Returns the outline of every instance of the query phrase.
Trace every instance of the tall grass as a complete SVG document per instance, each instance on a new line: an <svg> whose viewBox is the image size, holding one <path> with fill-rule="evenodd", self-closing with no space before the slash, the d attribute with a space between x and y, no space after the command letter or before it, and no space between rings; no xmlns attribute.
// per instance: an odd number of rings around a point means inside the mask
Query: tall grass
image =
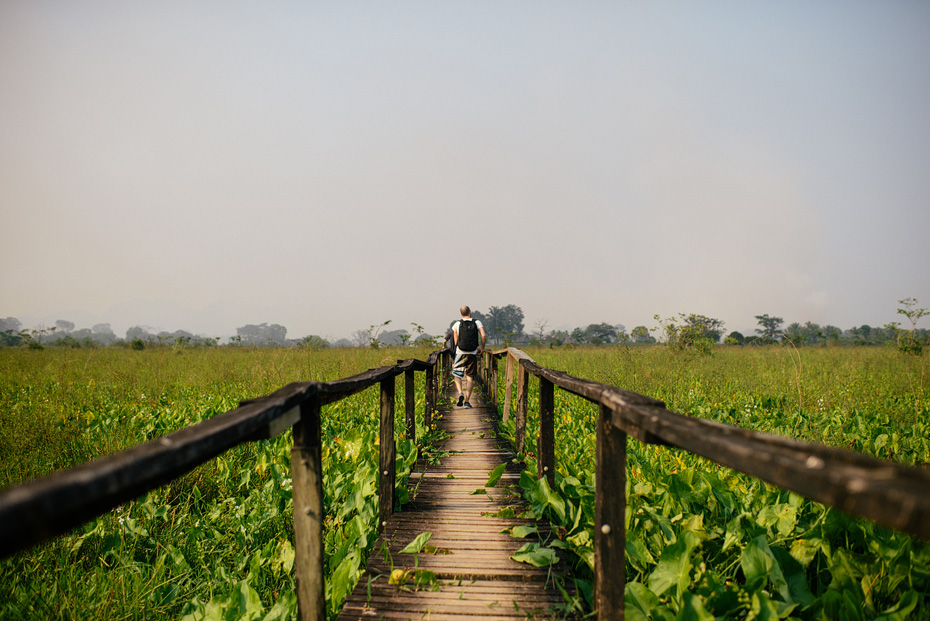
<svg viewBox="0 0 930 621"><path fill-rule="evenodd" d="M640 444L633 440L627 442L626 529L626 619L881 619L885 621L930 618L930 544L847 515L681 450ZM930 465L928 357L918 358L883 348L720 348L712 357L670 351L660 346L573 350L532 349L527 351L539 364L663 399L671 410L743 427L824 443L924 467ZM557 536L545 544L568 551L575 564L577 590L591 600L589 577L593 568L594 467L596 406L558 389L555 394L556 472L554 488L535 478L535 439L538 433L538 382L529 382L527 470L520 481L534 517L548 517Z"/></svg>
<svg viewBox="0 0 930 621"><path fill-rule="evenodd" d="M291 435L288 431L277 438L236 447L181 478L71 532L0 562L0 619L79 618L140 619L166 615L173 618L286 618L295 615L290 475L289 470ZM427 350L325 350L224 348L220 349L99 350L0 350L0 485L7 487L158 437L236 407L240 400L267 394L290 382L333 380L409 357L426 358ZM360 573L376 529L377 507L376 487L379 396L376 387L325 408L322 422L326 516L327 595L333 614ZM400 439L398 461L400 484L417 454L415 445ZM423 410L423 374L417 374L418 412ZM397 391L397 411L402 413L403 389ZM402 437L403 415L397 416L397 438Z"/></svg>

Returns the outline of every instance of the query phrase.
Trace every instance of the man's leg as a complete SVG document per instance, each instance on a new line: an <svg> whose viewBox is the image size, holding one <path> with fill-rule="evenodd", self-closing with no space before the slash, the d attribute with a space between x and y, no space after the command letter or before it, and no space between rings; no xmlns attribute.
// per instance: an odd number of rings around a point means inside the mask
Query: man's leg
<svg viewBox="0 0 930 621"><path fill-rule="evenodd" d="M465 375L465 402L470 402L470 397L472 392L473 384L473 379L471 375Z"/></svg>
<svg viewBox="0 0 930 621"><path fill-rule="evenodd" d="M453 376L456 389L458 395L461 397L463 393L462 388L462 379L457 376Z"/></svg>

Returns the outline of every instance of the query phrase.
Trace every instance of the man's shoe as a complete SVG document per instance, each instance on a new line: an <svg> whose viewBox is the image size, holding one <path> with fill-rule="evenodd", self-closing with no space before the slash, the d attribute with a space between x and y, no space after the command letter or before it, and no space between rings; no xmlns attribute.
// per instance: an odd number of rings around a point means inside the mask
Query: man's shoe
<svg viewBox="0 0 930 621"><path fill-rule="evenodd" d="M470 408L472 407L470 403L466 401L464 403L464 407L466 408Z"/></svg>
<svg viewBox="0 0 930 621"><path fill-rule="evenodd" d="M464 402L464 396L462 395L460 395L458 399L457 404L460 407L462 407Z"/></svg>

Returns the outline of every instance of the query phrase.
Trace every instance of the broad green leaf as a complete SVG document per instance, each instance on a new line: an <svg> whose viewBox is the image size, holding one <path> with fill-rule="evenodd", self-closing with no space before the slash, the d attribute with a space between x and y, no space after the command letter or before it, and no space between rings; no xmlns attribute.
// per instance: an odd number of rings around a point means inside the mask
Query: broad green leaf
<svg viewBox="0 0 930 621"><path fill-rule="evenodd" d="M506 468L507 463L502 463L496 467L489 473L489 477L484 487L495 487L499 481L503 474Z"/></svg>
<svg viewBox="0 0 930 621"><path fill-rule="evenodd" d="M543 504L552 508L561 524L565 522L565 504L563 500L558 494L549 487L547 478L543 477L539 479L537 489Z"/></svg>
<svg viewBox="0 0 930 621"><path fill-rule="evenodd" d="M516 552L510 558L515 561L529 564L538 567L544 567L556 564L558 560L555 550L541 545L537 543L527 543Z"/></svg>
<svg viewBox="0 0 930 621"><path fill-rule="evenodd" d="M780 566L768 545L767 538L763 535L752 540L742 552L740 562L743 572L747 579L747 587L760 588L770 582L782 597L785 602L793 602L789 588Z"/></svg>
<svg viewBox="0 0 930 621"><path fill-rule="evenodd" d="M400 551L400 553L416 554L422 551L424 547L430 539L432 535L432 531L426 531L421 533L411 542Z"/></svg>
<svg viewBox="0 0 930 621"><path fill-rule="evenodd" d="M763 595L760 595L760 592L755 592L752 596L750 606L750 611L746 618L747 621L779 621L778 609L775 603Z"/></svg>
<svg viewBox="0 0 930 621"><path fill-rule="evenodd" d="M625 584L624 603L624 611L625 619L631 620L673 621L674 616L667 606L663 605L656 594L644 585L634 580Z"/></svg>
<svg viewBox="0 0 930 621"><path fill-rule="evenodd" d="M790 552L791 556L805 567L811 563L822 545L820 539L798 539L792 542Z"/></svg>
<svg viewBox="0 0 930 621"><path fill-rule="evenodd" d="M289 621L297 617L297 598L294 591L286 591L262 619L262 621Z"/></svg>
<svg viewBox="0 0 930 621"><path fill-rule="evenodd" d="M909 590L901 596L899 602L876 617L874 621L906 621L911 618L911 615L918 604L919 599L917 592L913 590Z"/></svg>
<svg viewBox="0 0 930 621"><path fill-rule="evenodd" d="M814 597L810 590L807 573L804 567L787 551L779 547L774 547L771 551L779 566L786 582L788 591L790 596L784 600L788 603L797 603L803 606L807 606L814 602ZM784 611L780 611L780 616L784 617Z"/></svg>
<svg viewBox="0 0 930 621"><path fill-rule="evenodd" d="M714 621L715 616L707 611L700 596L686 592L683 595L681 608L676 617L676 621Z"/></svg>
<svg viewBox="0 0 930 621"><path fill-rule="evenodd" d="M673 587L677 587L677 594L683 593L690 583L691 554L698 540L696 536L686 531L674 544L663 550L656 568L649 576L647 582L650 590L660 596Z"/></svg>
<svg viewBox="0 0 930 621"><path fill-rule="evenodd" d="M529 535L538 533L538 527L535 525L521 525L513 528L511 532L511 536L515 538L524 538Z"/></svg>
<svg viewBox="0 0 930 621"><path fill-rule="evenodd" d="M797 508L787 503L780 503L780 504L765 506L759 513L756 520L762 525L768 528L774 527L778 534L782 536L786 536L793 532L797 522Z"/></svg>

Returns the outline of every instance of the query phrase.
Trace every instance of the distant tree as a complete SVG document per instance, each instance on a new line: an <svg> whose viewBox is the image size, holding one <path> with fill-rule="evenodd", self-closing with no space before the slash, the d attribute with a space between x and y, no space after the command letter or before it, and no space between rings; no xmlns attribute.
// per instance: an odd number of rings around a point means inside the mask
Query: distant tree
<svg viewBox="0 0 930 621"><path fill-rule="evenodd" d="M782 335L783 331L780 326L784 323L783 318L770 316L767 314L755 316L761 328L756 330L765 341L775 343L778 339L778 337Z"/></svg>
<svg viewBox="0 0 930 621"><path fill-rule="evenodd" d="M590 324L585 328L584 333L585 342L596 345L614 343L618 342L618 331L616 327L610 324L604 322L596 324Z"/></svg>
<svg viewBox="0 0 930 621"><path fill-rule="evenodd" d="M18 333L22 328L22 324L17 318L13 317L8 317L4 319L0 317L0 332L5 332L10 331Z"/></svg>
<svg viewBox="0 0 930 621"><path fill-rule="evenodd" d="M724 322L720 320L697 314L688 314L684 319L684 326L693 338L699 338L708 339L714 343L718 343L724 332Z"/></svg>
<svg viewBox="0 0 930 621"><path fill-rule="evenodd" d="M498 343L510 344L515 338L523 333L524 325L524 314L521 308L513 304L509 304L503 307L490 306L486 316L486 321L482 321L489 339L494 339ZM474 311L471 316L476 319Z"/></svg>
<svg viewBox="0 0 930 621"><path fill-rule="evenodd" d="M571 336L566 330L555 330L550 332L548 336L547 341L550 347L560 347L571 340Z"/></svg>
<svg viewBox="0 0 930 621"><path fill-rule="evenodd" d="M839 341L842 334L842 330L835 326L830 325L826 325L821 328L821 332L828 343L835 344Z"/></svg>
<svg viewBox="0 0 930 621"><path fill-rule="evenodd" d="M137 325L138 326L133 326L127 329L125 337L127 341L132 341L138 339L148 342L154 341L154 335L150 333L148 329Z"/></svg>
<svg viewBox="0 0 930 621"><path fill-rule="evenodd" d="M325 338L314 335L311 335L304 337L298 341L298 345L303 348L314 350L319 350L324 349L330 346L329 342Z"/></svg>
<svg viewBox="0 0 930 621"><path fill-rule="evenodd" d="M631 335L632 341L635 343L655 343L656 339L650 333L649 329L645 326L640 325L633 328Z"/></svg>
<svg viewBox="0 0 930 621"><path fill-rule="evenodd" d="M910 330L903 329L899 329L897 321L886 325L886 328L894 330L899 350L905 353L920 355L923 349L924 340L918 332L917 323L922 317L927 316L930 312L925 308L921 308L917 307L918 301L914 298L909 297L898 301L903 306L897 309L897 313L907 317L911 325Z"/></svg>
<svg viewBox="0 0 930 621"><path fill-rule="evenodd" d="M271 324L263 323L261 324L250 324L237 328L237 334L240 338L242 343L257 346L272 346L270 345L282 346L286 344L286 338L287 328L279 324Z"/></svg>
<svg viewBox="0 0 930 621"><path fill-rule="evenodd" d="M546 328L547 328L549 321L547 318L545 318L536 321L534 325L534 335L539 342L543 342L545 339Z"/></svg>
<svg viewBox="0 0 930 621"><path fill-rule="evenodd" d="M92 338L98 343L102 345L109 345L118 341L118 339L112 330L109 323L98 323L93 326L91 330L92 332Z"/></svg>
<svg viewBox="0 0 930 621"><path fill-rule="evenodd" d="M421 346L437 348L441 346L440 338L424 332L416 337L413 342L414 346Z"/></svg>
<svg viewBox="0 0 930 621"><path fill-rule="evenodd" d="M805 343L809 345L813 345L821 343L824 341L824 335L821 326L808 320L803 326L800 333L803 337Z"/></svg>
<svg viewBox="0 0 930 621"><path fill-rule="evenodd" d="M379 348L386 343L384 343L378 338L384 328L393 321L389 319L380 324L374 324L369 327L368 332L369 339L368 342L368 346L375 349Z"/></svg>
<svg viewBox="0 0 930 621"><path fill-rule="evenodd" d="M356 330L353 334L351 340L351 345L357 347L367 347L371 341L371 336L369 330Z"/></svg>
<svg viewBox="0 0 930 621"><path fill-rule="evenodd" d="M378 338L380 346L395 347L404 347L409 344L411 337L410 333L405 329L398 329L400 330L385 331L380 333Z"/></svg>
<svg viewBox="0 0 930 621"><path fill-rule="evenodd" d="M572 341L577 344L583 344L587 342L586 339L585 330L579 327L575 327L572 331L570 336Z"/></svg>
<svg viewBox="0 0 930 621"><path fill-rule="evenodd" d="M75 327L74 322L63 320L56 320L55 325L58 332L66 334L71 332Z"/></svg>
<svg viewBox="0 0 930 621"><path fill-rule="evenodd" d="M872 327L864 323L862 326L855 327L855 326L848 331L850 339L859 344L871 344L871 339Z"/></svg>
<svg viewBox="0 0 930 621"><path fill-rule="evenodd" d="M797 322L792 322L784 331L783 338L798 346L805 344L808 339L803 326Z"/></svg>
<svg viewBox="0 0 930 621"><path fill-rule="evenodd" d="M724 331L724 321L696 314L686 314L680 313L678 319L672 318L662 319L660 315L655 315L655 318L660 325L657 329L661 329L668 347L677 350L693 349L704 354L710 354L715 343L719 341Z"/></svg>
<svg viewBox="0 0 930 621"><path fill-rule="evenodd" d="M725 344L730 345L743 345L745 341L745 338L743 334L737 331L732 331L726 338L724 341Z"/></svg>
<svg viewBox="0 0 930 621"><path fill-rule="evenodd" d="M21 324L19 320L13 317L8 317L4 319L0 317L0 346L4 346L15 347L23 344L23 337L21 334Z"/></svg>

